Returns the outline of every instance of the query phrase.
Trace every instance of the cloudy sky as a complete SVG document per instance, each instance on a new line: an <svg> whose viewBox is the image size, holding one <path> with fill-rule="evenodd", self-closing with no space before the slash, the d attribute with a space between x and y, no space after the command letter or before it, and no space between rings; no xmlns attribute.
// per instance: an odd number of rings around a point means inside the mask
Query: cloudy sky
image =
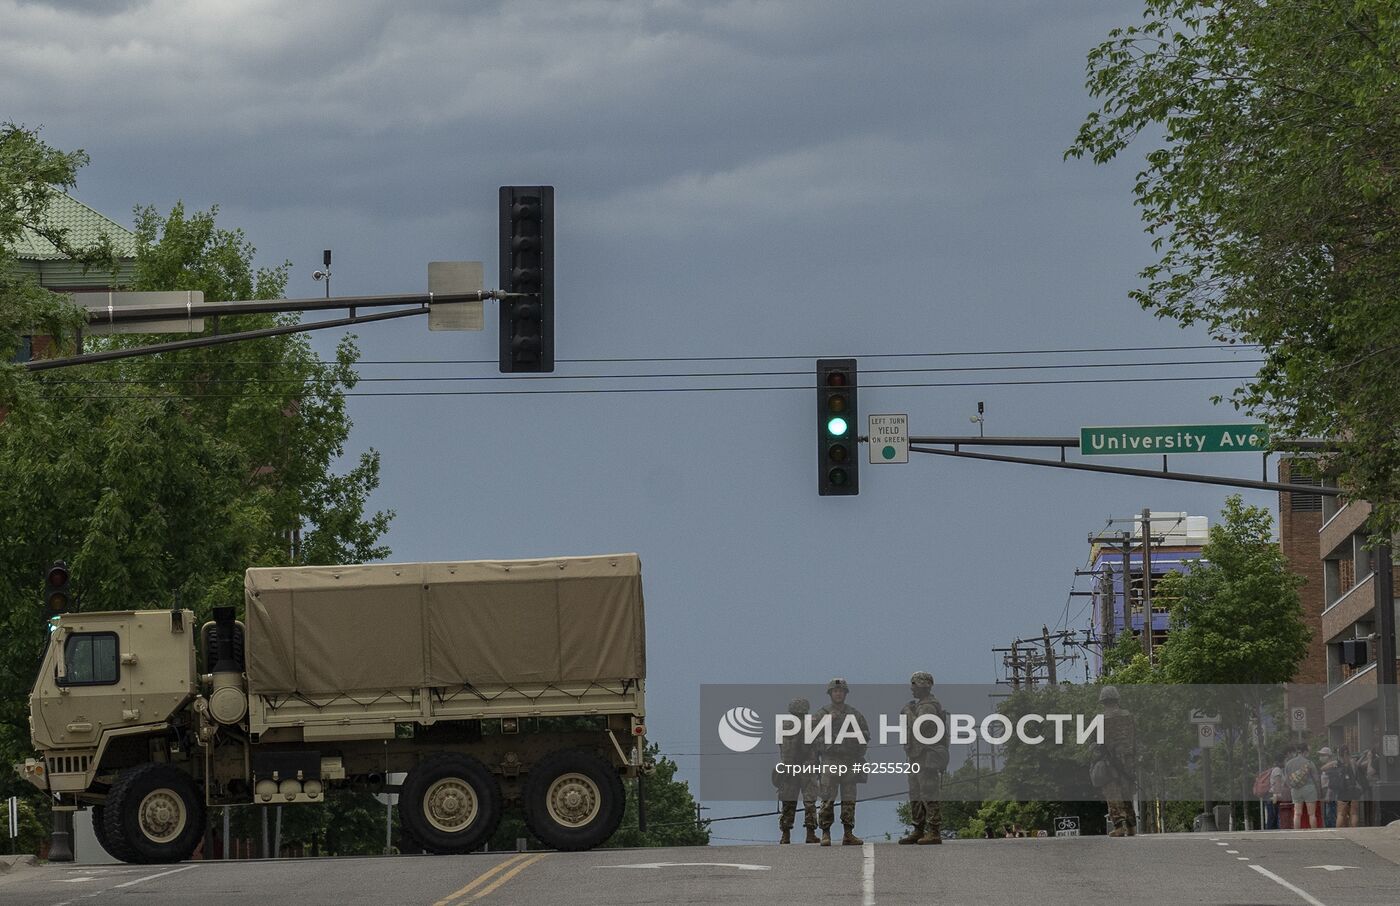
<svg viewBox="0 0 1400 906"><path fill-rule="evenodd" d="M1113 27L1137 20L1138 0L871 2L253 2L0 2L0 118L39 128L50 144L91 154L75 195L123 224L135 205L219 207L221 224L244 228L264 263L293 262L290 296L316 297L322 248L334 249L333 290L349 294L423 291L429 260L480 259L495 286L497 186L546 182L557 186L557 377L496 380L493 310L484 333L430 333L418 318L361 328L363 393L452 393L355 397L353 448L381 451L385 478L374 505L398 511L389 539L396 560L503 558L634 550L642 555L647 586L651 733L694 776L700 683L809 681L898 682L922 667L944 682L988 682L996 676L991 648L1046 626L1086 627L1083 599L1066 595L1088 552L1085 535L1143 508L1215 515L1224 489L914 455L909 465L864 466L859 498L819 499L815 488L812 357L860 356L863 412L908 412L914 434L975 434L969 418L984 400L989 435L1072 435L1082 425L1235 421L1235 412L1209 402L1230 380L1127 382L1126 378L1245 375L1248 353L1163 348L1208 341L1144 314L1126 296L1151 253L1130 200L1138 156L1107 167L1061 158L1091 102L1083 89L1085 53ZM1258 457L1194 456L1178 467L1259 477ZM607 388L672 392L499 394L503 391ZM717 830L730 837L771 833L766 823ZM1026 370L1026 366L1115 364L1112 368ZM371 379L464 378L420 383Z"/></svg>

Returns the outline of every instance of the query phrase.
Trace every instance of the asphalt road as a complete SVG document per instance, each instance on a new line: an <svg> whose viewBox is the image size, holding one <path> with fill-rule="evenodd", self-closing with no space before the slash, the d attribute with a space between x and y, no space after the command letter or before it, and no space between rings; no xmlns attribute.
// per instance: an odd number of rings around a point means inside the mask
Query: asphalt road
<svg viewBox="0 0 1400 906"><path fill-rule="evenodd" d="M1225 906L1393 906L1400 903L1400 830L1390 829L1147 836L1130 839L1086 838L957 841L937 847L903 847L883 842L860 847L738 846L555 853L485 854L457 857L406 856L378 858L189 863L172 866L20 866L0 876L0 906L70 906L291 903L297 906L371 904L546 904L550 906L756 902L769 906L824 904L1035 904L1039 906L1096 906L1100 904L1221 904Z"/></svg>

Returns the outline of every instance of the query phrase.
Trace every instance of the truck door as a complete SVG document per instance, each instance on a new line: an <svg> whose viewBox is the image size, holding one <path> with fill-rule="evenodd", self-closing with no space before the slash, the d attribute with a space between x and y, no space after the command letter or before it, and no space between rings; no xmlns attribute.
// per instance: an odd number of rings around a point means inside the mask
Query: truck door
<svg viewBox="0 0 1400 906"><path fill-rule="evenodd" d="M126 623L110 623L99 627L63 631L61 655L51 660L52 683L45 683L41 693L40 712L54 742L61 746L95 745L103 727L118 727L130 722L131 684L128 671L121 662L122 643L127 629Z"/></svg>

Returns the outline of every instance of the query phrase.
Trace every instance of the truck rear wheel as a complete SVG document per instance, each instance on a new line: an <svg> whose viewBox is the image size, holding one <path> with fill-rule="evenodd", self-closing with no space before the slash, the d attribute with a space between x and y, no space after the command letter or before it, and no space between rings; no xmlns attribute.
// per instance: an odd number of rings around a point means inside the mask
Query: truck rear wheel
<svg viewBox="0 0 1400 906"><path fill-rule="evenodd" d="M620 776L611 764L594 754L580 749L551 753L530 769L526 779L524 794L525 819L530 831L546 845L562 851L588 850L603 843L615 832L621 821L625 805L625 796Z"/></svg>
<svg viewBox="0 0 1400 906"><path fill-rule="evenodd" d="M486 843L495 831L501 818L502 800L498 781L477 759L461 754L437 754L426 759L408 773L400 792L400 813L403 829L428 852L439 854L461 854L471 852Z"/></svg>
<svg viewBox="0 0 1400 906"><path fill-rule="evenodd" d="M189 858L203 837L205 826L205 809L202 797L192 778L168 763L148 763L124 770L112 785L102 814L105 837L112 855L124 861L144 864L177 862Z"/></svg>

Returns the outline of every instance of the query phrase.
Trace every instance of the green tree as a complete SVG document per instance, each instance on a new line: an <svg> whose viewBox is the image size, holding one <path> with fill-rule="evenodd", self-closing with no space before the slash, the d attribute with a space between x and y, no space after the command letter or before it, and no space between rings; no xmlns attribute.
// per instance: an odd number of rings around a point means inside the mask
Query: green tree
<svg viewBox="0 0 1400 906"><path fill-rule="evenodd" d="M1150 662L1142 649L1139 637L1129 632L1125 632L1119 636L1112 647L1105 651L1104 658L1103 680L1104 684L1123 685L1142 685L1163 681L1158 664Z"/></svg>
<svg viewBox="0 0 1400 906"><path fill-rule="evenodd" d="M41 287L31 275L18 273L15 243L28 230L48 240L72 258L92 268L110 267L113 261L109 242L86 248L75 248L68 240L65 230L48 224L43 216L53 195L75 184L77 170L88 161L84 151L60 152L41 140L36 131L8 122L0 123L0 411L25 404L27 383L22 380L23 369L12 363L22 335L37 331L58 337L84 323L83 313L64 298Z"/></svg>
<svg viewBox="0 0 1400 906"><path fill-rule="evenodd" d="M1325 437L1340 445L1335 463L1345 487L1377 504L1377 523L1386 535L1400 527L1400 370L1393 366L1400 347L1400 225L1396 207L1400 178L1400 24L1392 0L1217 0L1146 0L1142 24L1114 30L1088 57L1088 89L1103 105L1088 115L1067 155L1107 163L1140 137L1151 143L1133 191L1160 258L1144 270L1145 287L1133 295L1145 309L1185 325L1204 324L1221 341L1262 344L1267 359L1258 376L1234 393L1233 403L1266 420L1274 437Z"/></svg>
<svg viewBox="0 0 1400 906"><path fill-rule="evenodd" d="M1163 593L1173 598L1170 632L1160 654L1162 671L1169 682L1200 684L1270 684L1290 681L1306 652L1310 636L1297 591L1302 579L1290 572L1279 545L1272 538L1272 518L1265 509L1244 505L1238 495L1228 497L1221 522L1212 527L1200 561L1187 572L1170 575L1163 582Z"/></svg>
<svg viewBox="0 0 1400 906"><path fill-rule="evenodd" d="M655 772L644 780L647 829L644 834L638 828L636 783L626 783L627 804L622 823L607 845L618 847L693 846L707 845L710 837L709 826L699 827L696 823L695 801L687 782L674 779L678 764L660 753L659 744L648 743L646 755L657 764Z"/></svg>
<svg viewBox="0 0 1400 906"><path fill-rule="evenodd" d="M42 570L56 558L68 561L82 609L102 610L188 605L203 619L215 604L242 605L243 571L250 566L366 561L388 552L378 542L392 513L366 513L366 500L378 482L378 456L371 450L343 474L335 471L350 429L343 392L355 383L353 341L341 342L334 362L320 362L302 336L285 336L47 373L38 379L32 404L12 413L0 429L0 483L7 489L0 516L0 765L29 755L27 696L46 637L39 609ZM214 211L187 216L178 204L166 218L147 208L138 212L137 289L201 289L209 301L280 296L287 268L255 269L254 250L241 233L217 228ZM223 330L270 326L278 316L224 319ZM131 337L101 341L110 346L150 341ZM14 789L14 781L0 779L0 794Z"/></svg>

